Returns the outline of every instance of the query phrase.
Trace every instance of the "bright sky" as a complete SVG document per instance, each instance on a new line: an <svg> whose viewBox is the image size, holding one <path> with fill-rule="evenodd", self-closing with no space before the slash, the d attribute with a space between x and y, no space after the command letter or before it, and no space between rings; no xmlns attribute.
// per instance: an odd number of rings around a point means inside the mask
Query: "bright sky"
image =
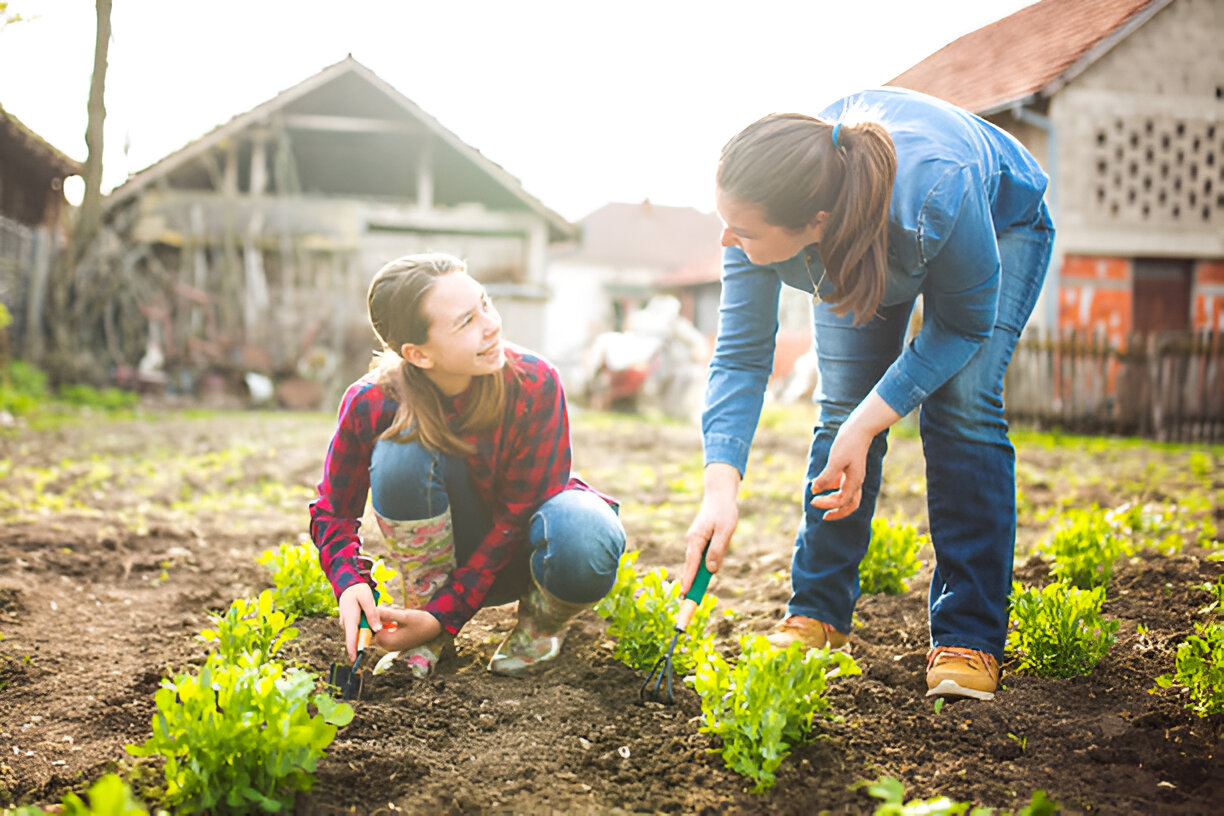
<svg viewBox="0 0 1224 816"><path fill-rule="evenodd" d="M763 114L779 111L814 112L840 95L885 82L950 41L1032 3L1028 0L521 0L353 0L343 3L312 0L114 0L106 91L104 190L350 53L470 145L520 179L526 190L568 219L576 220L609 201L654 203L713 210L712 177L719 149L738 130ZM10 0L8 11L29 18L0 29L0 105L64 153L82 160L96 21L93 0Z"/></svg>

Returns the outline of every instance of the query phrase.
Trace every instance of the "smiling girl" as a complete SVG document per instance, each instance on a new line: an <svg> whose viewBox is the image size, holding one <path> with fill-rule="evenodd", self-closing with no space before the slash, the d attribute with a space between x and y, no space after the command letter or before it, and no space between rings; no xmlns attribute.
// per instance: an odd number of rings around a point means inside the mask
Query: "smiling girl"
<svg viewBox="0 0 1224 816"><path fill-rule="evenodd" d="M311 515L311 531L323 569L336 591L350 660L355 656L358 625L364 613L381 648L406 652L409 665L418 676L427 675L459 629L482 607L519 601L517 624L493 656L488 669L498 674L519 675L558 656L567 620L603 597L612 586L626 537L614 501L589 487L571 472L570 434L565 398L556 370L542 358L504 342L500 315L461 260L441 253L404 256L381 268L368 290L369 320L382 345L370 372L346 389ZM368 494L387 548L386 556L401 575L404 608L379 607L358 530Z"/></svg>

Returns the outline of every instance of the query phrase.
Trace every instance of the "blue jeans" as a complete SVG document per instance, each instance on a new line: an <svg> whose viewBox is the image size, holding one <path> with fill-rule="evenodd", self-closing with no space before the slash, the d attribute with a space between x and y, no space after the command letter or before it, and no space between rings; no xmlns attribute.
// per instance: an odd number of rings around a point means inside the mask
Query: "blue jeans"
<svg viewBox="0 0 1224 816"><path fill-rule="evenodd" d="M625 532L616 511L594 492L569 488L545 501L529 519L526 543L499 573L483 605L494 606L517 600L528 589L532 574L546 592L561 600L573 603L594 603L611 589L625 544ZM464 458L429 450L417 441L406 443L378 440L370 464L371 499L375 512L387 520L406 521L429 519L451 510L456 563L464 565L493 526L492 513L473 487Z"/></svg>
<svg viewBox="0 0 1224 816"><path fill-rule="evenodd" d="M998 236L1002 272L998 311L993 333L961 370L925 400L920 409L920 428L926 464L928 511L936 563L929 593L930 645L968 647L1002 658L1007 629L1007 600L1010 590L1016 523L1014 449L1009 439L1002 398L1004 374L1020 334L1035 305L1049 261L1053 234L1049 229L1010 230ZM857 567L867 551L887 444L887 430L876 437L869 448L861 504L852 515L834 522L822 522L823 511L811 506L810 481L824 469L832 442L842 422L870 391L901 351L914 300L879 309L874 320L859 326L852 325L852 315L837 317L824 302L815 308L814 319L821 384L820 415L811 447L804 498L804 517L796 539L792 565L792 593L787 612L823 620L845 634L850 631L852 613L860 592Z"/></svg>

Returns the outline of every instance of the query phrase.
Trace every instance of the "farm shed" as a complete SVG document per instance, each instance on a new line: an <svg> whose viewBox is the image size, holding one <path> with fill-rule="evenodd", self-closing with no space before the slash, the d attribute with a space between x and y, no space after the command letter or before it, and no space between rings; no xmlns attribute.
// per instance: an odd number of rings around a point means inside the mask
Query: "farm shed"
<svg viewBox="0 0 1224 816"><path fill-rule="evenodd" d="M112 356L129 364L162 360L168 389L230 388L248 372L262 373L282 384L282 402L311 405L336 399L342 386L364 370L375 341L364 316L367 282L384 262L413 251L445 251L463 258L496 298L509 334L528 346L542 341L546 257L549 243L574 239L577 229L524 190L518 180L453 134L415 104L350 56L230 121L136 175L107 196L105 218L112 241L101 250L139 287L129 285L106 334Z"/></svg>
<svg viewBox="0 0 1224 816"><path fill-rule="evenodd" d="M33 316L41 313L47 275L54 254L63 241L61 216L67 205L62 191L64 178L81 174L81 165L42 139L0 106L0 301L7 309L13 322L6 330L14 349L0 348L0 353L26 353L26 327Z"/></svg>

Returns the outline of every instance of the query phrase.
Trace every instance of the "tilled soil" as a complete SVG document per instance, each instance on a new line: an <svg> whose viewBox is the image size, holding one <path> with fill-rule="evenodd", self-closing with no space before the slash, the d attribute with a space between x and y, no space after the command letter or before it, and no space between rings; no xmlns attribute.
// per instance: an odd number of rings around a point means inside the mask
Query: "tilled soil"
<svg viewBox="0 0 1224 816"><path fill-rule="evenodd" d="M1090 677L1054 681L1005 672L1004 689L993 702L950 701L937 712L924 694L927 564L904 595L863 597L850 643L863 675L834 681L829 698L842 721L818 724L816 740L793 751L769 793L751 794L749 782L723 767L713 739L700 731L700 699L684 687L672 707L639 701L640 674L614 660L604 621L588 611L575 621L561 660L524 681L492 676L483 667L514 619L514 605L483 610L457 638L457 655L423 682L396 668L369 681L353 722L341 730L296 810L303 814L408 812L428 814L869 813L876 803L853 783L889 774L903 781L910 797L943 795L992 807L1018 808L1041 788L1068 813L1214 813L1224 801L1221 718L1195 718L1175 692L1149 693L1210 597L1193 585L1216 580L1223 565L1190 546L1173 557L1149 551L1118 564L1104 611L1121 622L1116 644ZM306 508L333 425L330 416L240 413L198 416L160 411L135 420L85 419L50 431L8 430L0 441L0 653L0 804L50 804L115 768L155 784L157 763L131 760L123 746L147 738L160 678L198 663L205 649L193 636L208 624L206 615L270 585L255 556L306 531ZM574 417L575 463L591 483L616 495L641 569L680 564L685 530L699 499L700 440L694 428L599 415ZM717 644L731 656L741 634L767 630L781 614L789 591L787 569L808 440L802 415L761 428L745 488L740 531L727 564L710 589L736 616L717 624ZM1136 498L1169 500L1188 484L1186 451L1127 445L1091 454L1071 443L1064 448L1020 447L1022 553L1047 531L1041 512L1057 504L1115 506ZM902 434L893 440L879 512L925 525L920 443ZM285 655L323 673L343 652L335 619L309 618ZM1046 565L1037 557L1021 557L1015 577L1030 584L1045 581ZM1212 460L1212 491L1221 489L1217 458Z"/></svg>

